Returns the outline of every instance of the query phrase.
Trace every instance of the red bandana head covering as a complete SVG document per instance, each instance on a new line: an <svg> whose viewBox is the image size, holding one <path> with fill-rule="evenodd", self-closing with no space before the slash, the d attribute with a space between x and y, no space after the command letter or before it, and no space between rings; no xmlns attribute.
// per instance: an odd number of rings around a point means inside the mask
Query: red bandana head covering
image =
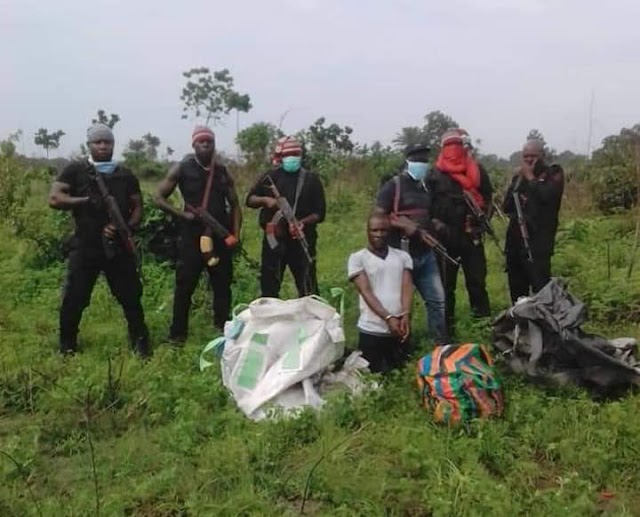
<svg viewBox="0 0 640 517"><path fill-rule="evenodd" d="M448 175L454 180L461 185L462 188L470 193L480 208L484 208L484 200L479 191L480 183L480 170L478 165L464 145L464 137L467 131L456 129L447 131L442 137L441 142L442 148L437 160L436 165L437 169Z"/></svg>

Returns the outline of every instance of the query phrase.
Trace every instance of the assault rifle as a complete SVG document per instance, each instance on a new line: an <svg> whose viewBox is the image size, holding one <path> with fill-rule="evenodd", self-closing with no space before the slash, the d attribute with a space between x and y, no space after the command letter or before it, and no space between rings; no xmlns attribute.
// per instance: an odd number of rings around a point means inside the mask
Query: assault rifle
<svg viewBox="0 0 640 517"><path fill-rule="evenodd" d="M185 204L185 209L196 216L205 226L208 230L200 238L200 249L204 257L207 266L212 267L216 266L219 262L219 258L214 252L213 241L211 237L212 234L223 240L226 246L230 248L236 245L238 241L236 237L206 210L200 207L195 207L189 204Z"/></svg>
<svg viewBox="0 0 640 517"><path fill-rule="evenodd" d="M420 239L428 246L430 247L444 259L448 261L452 264L456 266L460 265L459 259L456 259L450 256L447 250L438 239L425 229L418 229Z"/></svg>
<svg viewBox="0 0 640 517"><path fill-rule="evenodd" d="M281 195L277 187L270 176L266 176L270 183L269 187L275 197L279 209L267 225L266 239L269 245L272 249L276 248L278 244L275 234L275 230L283 217L289 226L295 228L297 232L297 239L301 246L309 264L313 262L309 249L309 245L292 208L286 198Z"/></svg>
<svg viewBox="0 0 640 517"><path fill-rule="evenodd" d="M95 172L95 180L102 198L105 204L111 223L116 227L116 231L126 250L130 254L135 256L136 253L135 244L131 230L126 222L114 197L110 193L104 181L99 172ZM107 259L113 259L116 253L114 246L114 241L103 235L103 245Z"/></svg>
<svg viewBox="0 0 640 517"><path fill-rule="evenodd" d="M514 188L513 195L514 205L516 210L517 220L519 227L521 236L525 249L527 256L527 261L532 265L534 261L530 245L530 241L529 234L525 218L523 212L520 200L519 193Z"/></svg>
<svg viewBox="0 0 640 517"><path fill-rule="evenodd" d="M459 259L456 259L450 256L446 248L435 236L425 229L418 227L416 231L419 239L425 244L437 253L444 259L456 266L460 265ZM400 228L404 230L403 225L410 224L415 224L406 216L391 215L392 221L396 221L400 223ZM407 237L403 237L408 242ZM408 251L406 248L402 251Z"/></svg>
<svg viewBox="0 0 640 517"><path fill-rule="evenodd" d="M235 246L239 240L232 233L207 211L201 208L186 204L185 208L189 212L193 213L203 224L212 230L213 234L223 240L226 246L231 247Z"/></svg>
<svg viewBox="0 0 640 517"><path fill-rule="evenodd" d="M472 215L480 225L483 232L487 234L495 244L502 254L504 254L503 250L492 226L485 213L478 205L470 192L464 190L463 193L464 199Z"/></svg>

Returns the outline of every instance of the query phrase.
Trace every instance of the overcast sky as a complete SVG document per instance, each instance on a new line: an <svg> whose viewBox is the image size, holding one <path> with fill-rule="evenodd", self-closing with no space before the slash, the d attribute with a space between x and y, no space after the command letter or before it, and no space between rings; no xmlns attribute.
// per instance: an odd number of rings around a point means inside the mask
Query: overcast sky
<svg viewBox="0 0 640 517"><path fill-rule="evenodd" d="M277 122L288 109L282 129L294 133L323 115L330 121L353 126L356 141L389 143L402 126L420 125L427 111L442 109L484 142L481 150L506 155L519 148L529 128L539 128L553 148L586 152L590 98L594 92L593 146L605 136L640 121L640 0L185 0L179 1L145 0L0 0L0 139L19 128L25 132L22 152L41 154L33 145L33 133L40 127L66 132L59 154L66 157L84 141L85 130L98 108L119 114L122 120L115 128L119 151L130 140L150 131L181 154L188 151L193 120L181 121L182 72L192 67L229 68L241 93L249 93L255 109L240 119L243 127L257 121ZM216 128L220 147L232 152L236 121L232 118Z"/></svg>

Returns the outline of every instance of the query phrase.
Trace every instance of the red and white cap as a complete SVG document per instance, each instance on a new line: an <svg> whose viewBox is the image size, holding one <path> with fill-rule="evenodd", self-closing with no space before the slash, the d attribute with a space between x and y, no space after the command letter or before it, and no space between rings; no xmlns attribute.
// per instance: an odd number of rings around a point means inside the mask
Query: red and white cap
<svg viewBox="0 0 640 517"><path fill-rule="evenodd" d="M215 142L215 136L212 130L205 126L196 126L192 134L192 145L200 141L205 140L210 140Z"/></svg>
<svg viewBox="0 0 640 517"><path fill-rule="evenodd" d="M281 157L294 155L298 155L302 153L302 144L299 140L292 136L287 136L279 139L275 147L274 152L275 157Z"/></svg>
<svg viewBox="0 0 640 517"><path fill-rule="evenodd" d="M445 146L449 144L464 144L464 136L463 132L465 133L467 132L463 130L457 129L451 129L446 131L441 138L441 146Z"/></svg>

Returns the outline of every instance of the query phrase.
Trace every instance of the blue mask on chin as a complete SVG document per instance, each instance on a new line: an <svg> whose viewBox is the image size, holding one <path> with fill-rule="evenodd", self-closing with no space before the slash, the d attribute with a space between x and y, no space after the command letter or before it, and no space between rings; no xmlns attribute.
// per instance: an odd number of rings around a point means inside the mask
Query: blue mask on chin
<svg viewBox="0 0 640 517"><path fill-rule="evenodd" d="M90 159L90 161L97 171L102 174L112 174L116 168L118 164L114 161L100 162L96 162Z"/></svg>
<svg viewBox="0 0 640 517"><path fill-rule="evenodd" d="M430 164L422 162L416 162L407 160L407 171L409 175L416 181L423 181L426 177L430 169Z"/></svg>

